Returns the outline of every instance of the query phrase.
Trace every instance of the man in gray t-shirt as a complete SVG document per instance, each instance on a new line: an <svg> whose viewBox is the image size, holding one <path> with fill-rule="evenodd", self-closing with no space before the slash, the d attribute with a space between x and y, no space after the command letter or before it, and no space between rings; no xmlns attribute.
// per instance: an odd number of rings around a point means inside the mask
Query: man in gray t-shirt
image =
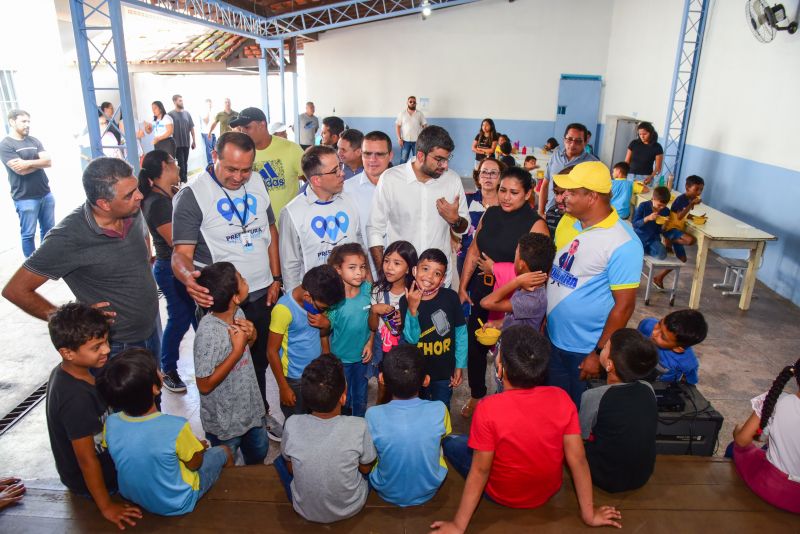
<svg viewBox="0 0 800 534"><path fill-rule="evenodd" d="M180 180L183 184L187 181L188 159L190 147L192 150L196 148L194 125L193 119L190 113L184 109L183 100L181 95L175 94L172 99L176 108L168 113L173 120L174 128L173 135L176 145L176 152L175 156L178 161L180 169Z"/></svg>
<svg viewBox="0 0 800 534"><path fill-rule="evenodd" d="M316 134L319 129L319 121L318 117L314 115L315 110L315 106L313 102L310 101L306 103L306 109L305 113L299 115L296 127L298 134L298 143L304 150L310 146L315 145L315 138Z"/></svg>
<svg viewBox="0 0 800 534"><path fill-rule="evenodd" d="M45 321L56 308L36 290L49 279L63 278L79 302L97 306L113 319L110 335L111 357L129 345L149 348L160 359L160 333L156 327L158 315L157 291L151 269L146 225L140 211L142 196L138 189L138 182L129 163L118 158L102 157L92 161L84 171L83 180L87 201L62 220L50 231L41 245L12 277L3 290L3 296L26 312Z"/></svg>
<svg viewBox="0 0 800 534"><path fill-rule="evenodd" d="M358 513L365 504L369 490L367 481L359 470L359 464L369 464L378 457L364 418L339 415L326 419L312 415L293 415L286 421L281 444L282 457L291 461L294 477L290 485L294 510L309 521L328 523L350 517Z"/></svg>
<svg viewBox="0 0 800 534"><path fill-rule="evenodd" d="M247 464L262 463L267 450L258 446L256 442L267 444L267 439L263 419L266 413L264 408L251 357L249 347L245 345L244 352L228 373L214 389L200 396L200 416L203 427L213 445L220 443L226 443L234 449L240 445ZM229 331L229 324L213 314L207 314L201 320L198 326L193 346L196 378L200 379L210 377L215 371L231 354L233 347ZM254 439L257 434L263 434L262 438L253 440L241 439L252 430ZM234 314L234 319L244 319L246 315L238 308Z"/></svg>

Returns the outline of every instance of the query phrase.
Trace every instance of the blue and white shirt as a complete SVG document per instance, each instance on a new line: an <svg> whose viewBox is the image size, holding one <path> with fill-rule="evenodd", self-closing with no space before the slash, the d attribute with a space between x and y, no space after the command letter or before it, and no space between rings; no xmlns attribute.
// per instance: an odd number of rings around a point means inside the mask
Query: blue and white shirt
<svg viewBox="0 0 800 534"><path fill-rule="evenodd" d="M321 201L314 192L313 187L309 187L290 202L281 211L279 229L279 248L284 286L287 293L301 284L303 275L313 267L325 264L333 248L344 243L355 242L364 246L358 208L349 195L342 193L336 194L330 201Z"/></svg>
<svg viewBox="0 0 800 534"><path fill-rule="evenodd" d="M615 303L611 291L639 287L643 256L642 244L630 226L619 219L617 212L612 210L611 214L598 224L584 229L576 218L565 214L556 229L555 240L557 250L547 287L548 320L547 329L551 342L557 347L568 352L587 353L594 349L600 338L609 314Z"/></svg>

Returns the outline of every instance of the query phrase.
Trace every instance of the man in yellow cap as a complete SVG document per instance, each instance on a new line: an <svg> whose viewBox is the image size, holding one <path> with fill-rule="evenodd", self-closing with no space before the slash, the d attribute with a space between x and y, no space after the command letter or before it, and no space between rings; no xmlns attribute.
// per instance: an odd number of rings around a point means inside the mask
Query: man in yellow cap
<svg viewBox="0 0 800 534"><path fill-rule="evenodd" d="M635 306L636 292L639 285L643 256L642 245L630 225L621 220L610 204L611 176L609 169L597 160L577 164L568 174L555 175L554 183L565 190L564 199L566 212L556 229L555 240L557 251L547 290L548 308L547 332L553 346L549 367L549 384L561 387L567 391L578 407L585 387L583 380L599 374L599 355L604 345L615 331L626 326Z"/></svg>

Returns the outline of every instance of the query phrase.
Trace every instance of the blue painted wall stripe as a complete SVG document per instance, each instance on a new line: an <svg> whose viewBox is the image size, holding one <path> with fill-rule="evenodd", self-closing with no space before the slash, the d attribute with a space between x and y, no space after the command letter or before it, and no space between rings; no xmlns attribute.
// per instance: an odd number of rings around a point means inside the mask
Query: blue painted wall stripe
<svg viewBox="0 0 800 534"><path fill-rule="evenodd" d="M686 144L682 169L682 184L686 176L693 174L703 177L705 181L704 199L709 205L777 237L779 241L767 242L763 264L758 274L760 280L781 295L800 306L800 217L798 213L797 201L800 196L800 172Z"/></svg>

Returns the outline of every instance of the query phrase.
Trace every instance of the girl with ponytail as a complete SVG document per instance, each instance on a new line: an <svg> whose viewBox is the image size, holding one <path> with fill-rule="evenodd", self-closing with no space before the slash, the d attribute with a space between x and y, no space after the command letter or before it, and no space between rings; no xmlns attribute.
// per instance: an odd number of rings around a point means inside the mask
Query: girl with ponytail
<svg viewBox="0 0 800 534"><path fill-rule="evenodd" d="M792 365L785 367L777 377L769 391L752 400L753 412L746 422L734 428L733 458L737 471L751 490L767 502L781 509L800 514L800 359ZM784 388L793 377L796 384L797 392L793 394L783 393ZM768 446L766 451L752 442L768 435Z"/></svg>

